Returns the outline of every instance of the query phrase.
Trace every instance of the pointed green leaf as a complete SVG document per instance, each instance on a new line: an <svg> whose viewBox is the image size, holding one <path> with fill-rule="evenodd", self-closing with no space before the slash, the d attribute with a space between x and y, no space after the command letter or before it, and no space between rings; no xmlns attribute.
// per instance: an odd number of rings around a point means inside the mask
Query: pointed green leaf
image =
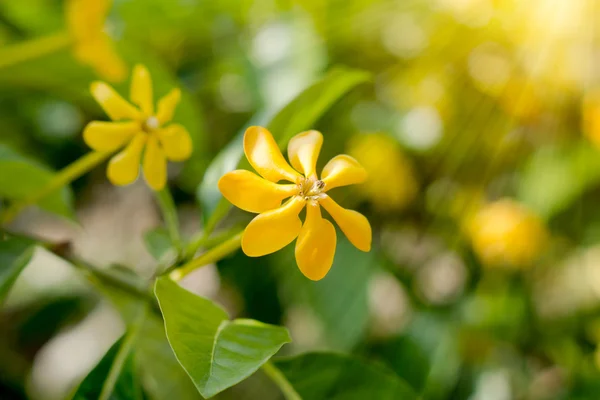
<svg viewBox="0 0 600 400"><path fill-rule="evenodd" d="M21 272L31 259L35 248L33 241L25 239L13 237L2 239L0 234L0 304L3 302L12 286Z"/></svg>
<svg viewBox="0 0 600 400"><path fill-rule="evenodd" d="M236 384L251 375L286 343L290 342L288 331L284 328L246 319L229 320L227 313L219 306L182 288L178 284L167 278L161 278L156 282L155 291L164 318L167 337L177 358L203 396L208 398Z"/></svg>
<svg viewBox="0 0 600 400"><path fill-rule="evenodd" d="M116 367L118 370L118 379L114 384L114 388L110 391L108 399L113 400L139 400L143 399L141 386L136 374L133 354L131 351L131 344L127 345L126 339L126 335L115 342L100 361L84 379L71 398L73 400L87 400L98 399L104 388L109 375ZM122 359L118 356L125 354Z"/></svg>
<svg viewBox="0 0 600 400"><path fill-rule="evenodd" d="M358 400L369 399L392 400L410 400L418 398L411 387L386 367L341 354L333 353L307 353L299 356L275 360L274 364L287 379L294 389L303 399L318 400Z"/></svg>
<svg viewBox="0 0 600 400"><path fill-rule="evenodd" d="M331 71L321 80L309 87L288 104L271 119L266 125L283 149L292 136L305 130L313 128L314 124L342 97L354 87L369 80L371 76L364 71L344 68L336 68ZM205 218L209 218L206 229L209 233L214 226L227 212L230 208L229 203L222 198L217 186L217 182L223 174L239 167L249 169L247 161L241 161L243 154L242 143L245 128L225 147L213 161L206 171L204 178L197 190L197 198L201 205ZM263 124L266 119L260 116L253 120L250 124Z"/></svg>
<svg viewBox="0 0 600 400"><path fill-rule="evenodd" d="M15 152L7 147L0 144L0 196L8 199L12 201L24 199L31 195L47 184L55 175L53 171L34 160L21 155ZM37 205L41 208L47 211L72 219L74 218L73 205L73 195L69 187L64 187L40 200Z"/></svg>

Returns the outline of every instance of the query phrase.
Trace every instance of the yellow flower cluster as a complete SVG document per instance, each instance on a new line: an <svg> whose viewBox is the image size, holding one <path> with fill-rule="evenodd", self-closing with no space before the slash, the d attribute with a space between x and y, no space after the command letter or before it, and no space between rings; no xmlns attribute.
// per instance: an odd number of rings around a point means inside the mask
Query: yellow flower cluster
<svg viewBox="0 0 600 400"><path fill-rule="evenodd" d="M333 263L336 244L336 232L332 223L322 217L320 207L324 208L336 222L352 244L362 251L370 251L372 235L369 221L358 212L343 208L330 198L327 192L332 188L365 182L368 173L355 159L347 155L339 155L330 160L322 170L321 177L317 176L316 165L323 141L322 134L313 130L301 133L292 138L288 145L288 154L292 167L287 163L270 132L265 128L254 126L247 129L244 136L244 151L249 162L262 178L247 170L238 170L227 173L219 180L218 187L225 198L243 210L259 214L247 225L242 238L242 250L250 257L263 256L280 250L297 238L295 253L297 264L302 273L311 280L320 280L327 274ZM306 217L303 225L298 214L306 206ZM290 184L278 184L285 180ZM288 200L281 206L283 199Z"/></svg>
<svg viewBox="0 0 600 400"><path fill-rule="evenodd" d="M183 126L176 124L165 126L172 119L181 95L180 89L173 89L159 101L156 113L154 109L152 82L148 71L143 65L137 65L133 72L130 97L135 106L124 99L110 86L103 82L94 82L91 86L91 93L113 122L95 121L88 123L83 134L85 142L95 151L110 152L125 148L109 161L107 173L109 180L116 185L128 185L137 179L142 158L144 177L150 187L155 190L160 190L165 186L167 179L167 159L173 161L183 161L190 157L192 150L192 143L188 132Z"/></svg>
<svg viewBox="0 0 600 400"><path fill-rule="evenodd" d="M536 260L542 251L547 239L547 232L541 220L529 210L522 205L510 199L503 199L483 206L473 217L468 225L468 230L474 251L485 265L512 268L526 267Z"/></svg>
<svg viewBox="0 0 600 400"><path fill-rule="evenodd" d="M112 4L112 0L67 0L65 9L67 25L74 43L74 55L81 63L91 66L99 76L110 81L121 81L126 78L127 70L126 65L116 52L110 37L103 31L106 18Z"/></svg>

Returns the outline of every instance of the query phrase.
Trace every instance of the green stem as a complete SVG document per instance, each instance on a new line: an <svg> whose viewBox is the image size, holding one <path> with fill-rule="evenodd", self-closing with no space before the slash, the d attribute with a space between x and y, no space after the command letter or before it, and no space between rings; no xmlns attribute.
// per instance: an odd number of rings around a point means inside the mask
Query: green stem
<svg viewBox="0 0 600 400"><path fill-rule="evenodd" d="M198 257L190 261L179 267L176 265L166 270L163 274L171 273L171 278L176 281L181 279L193 271L206 265L220 260L227 255L238 249L241 245L241 240L242 232L238 232L236 235L206 252Z"/></svg>
<svg viewBox="0 0 600 400"><path fill-rule="evenodd" d="M215 246L224 241L239 233L241 228L237 226L219 233L211 237L207 237L206 232L201 232L194 236L192 238L189 242L184 251L184 260L189 261L195 254L197 250L201 247L209 248Z"/></svg>
<svg viewBox="0 0 600 400"><path fill-rule="evenodd" d="M165 188L160 191L155 192L158 203L170 238L178 253L178 255L181 251L181 240L179 232L179 223L176 208L171 194L168 188Z"/></svg>
<svg viewBox="0 0 600 400"><path fill-rule="evenodd" d="M55 175L54 178L36 192L22 200L16 202L6 209L0 220L0 225L5 225L11 221L25 208L36 203L47 196L78 178L102 162L112 154L111 152L90 152L64 168Z"/></svg>
<svg viewBox="0 0 600 400"><path fill-rule="evenodd" d="M277 385L283 394L286 400L302 400L301 396L299 395L287 379L280 370L276 367L268 360L261 368L266 375Z"/></svg>
<svg viewBox="0 0 600 400"><path fill-rule="evenodd" d="M138 316L129 328L112 364L99 396L99 400L106 400L110 399L120 375L127 360L144 323L147 312L147 305L143 304Z"/></svg>
<svg viewBox="0 0 600 400"><path fill-rule="evenodd" d="M33 39L7 46L0 49L0 68L9 67L27 61L39 58L66 48L72 43L72 39L68 32L60 32L60 33Z"/></svg>

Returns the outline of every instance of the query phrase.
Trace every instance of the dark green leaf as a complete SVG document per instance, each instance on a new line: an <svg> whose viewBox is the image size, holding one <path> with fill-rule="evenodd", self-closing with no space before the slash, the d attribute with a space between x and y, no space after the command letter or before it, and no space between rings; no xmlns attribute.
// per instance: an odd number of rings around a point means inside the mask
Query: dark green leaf
<svg viewBox="0 0 600 400"><path fill-rule="evenodd" d="M3 302L12 286L23 269L30 261L35 248L33 241L19 238L10 237L5 239L0 239L0 304Z"/></svg>
<svg viewBox="0 0 600 400"><path fill-rule="evenodd" d="M321 116L345 94L353 88L369 79L370 75L363 71L344 68L337 68L329 72L324 78L308 88L293 100L280 111L266 124L282 149L292 136L304 130L311 129ZM229 209L229 203L223 199L217 187L217 183L221 176L237 167L248 168L249 164L241 161L243 154L242 142L245 129L241 130L236 136L219 154L213 161L206 171L203 181L197 190L197 197L204 213L205 221L209 218L211 222L207 224L206 229L210 232L214 225ZM258 117L250 124L261 124L264 118Z"/></svg>
<svg viewBox="0 0 600 400"><path fill-rule="evenodd" d="M98 399L103 390L106 381L111 371L115 368L120 368L120 373L108 400L139 400L143 399L141 387L136 374L133 354L131 350L132 343L127 343L125 335L112 345L108 351L100 361L94 368L84 379L71 398L73 400L89 400ZM125 352L125 356L121 361L119 355ZM119 361L121 365L114 365Z"/></svg>
<svg viewBox="0 0 600 400"><path fill-rule="evenodd" d="M0 144L0 197L4 197L13 201L23 199L31 195L47 184L54 176L54 172L36 161L25 157ZM38 206L47 211L72 219L74 218L73 207L73 196L70 188L65 187L39 200Z"/></svg>
<svg viewBox="0 0 600 400"><path fill-rule="evenodd" d="M230 320L224 310L210 301L189 292L168 278L161 278L156 282L155 291L164 317L167 336L177 358L191 378L202 396L208 398L236 384L251 375L286 343L290 342L289 334L285 328L266 324L253 320L244 319Z"/></svg>
<svg viewBox="0 0 600 400"><path fill-rule="evenodd" d="M411 387L392 372L383 366L340 354L332 353L308 353L299 356L277 360L273 363L285 376L296 391L303 399L318 400L362 400L367 399L390 400L409 400L418 398Z"/></svg>
<svg viewBox="0 0 600 400"><path fill-rule="evenodd" d="M168 231L164 227L159 227L148 231L144 235L144 242L149 253L153 256L155 260L160 261L168 257L176 255L175 250L172 244Z"/></svg>

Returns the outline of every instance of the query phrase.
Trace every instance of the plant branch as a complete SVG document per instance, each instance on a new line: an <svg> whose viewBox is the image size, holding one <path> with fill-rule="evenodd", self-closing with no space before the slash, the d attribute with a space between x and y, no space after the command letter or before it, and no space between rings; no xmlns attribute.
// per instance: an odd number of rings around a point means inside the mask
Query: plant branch
<svg viewBox="0 0 600 400"><path fill-rule="evenodd" d="M156 198L164 220L170 238L177 251L178 255L181 253L181 240L179 230L179 223L176 208L171 194L168 188L165 188L160 191L155 192Z"/></svg>
<svg viewBox="0 0 600 400"><path fill-rule="evenodd" d="M9 67L24 62L39 58L56 52L64 49L71 45L72 39L68 32L61 32L56 34L28 40L4 47L0 51L0 68Z"/></svg>
<svg viewBox="0 0 600 400"><path fill-rule="evenodd" d="M185 276L193 271L206 265L220 260L227 255L238 249L241 245L241 240L242 232L238 232L234 236L209 250L198 257L188 262L181 266L176 265L166 270L163 274L171 273L171 278L176 281L180 280Z"/></svg>
<svg viewBox="0 0 600 400"><path fill-rule="evenodd" d="M22 211L27 207L35 204L47 196L78 178L102 162L112 154L111 152L90 152L78 159L61 170L44 186L34 193L24 199L15 202L9 207L5 211L0 220L0 225L5 225L11 221Z"/></svg>

